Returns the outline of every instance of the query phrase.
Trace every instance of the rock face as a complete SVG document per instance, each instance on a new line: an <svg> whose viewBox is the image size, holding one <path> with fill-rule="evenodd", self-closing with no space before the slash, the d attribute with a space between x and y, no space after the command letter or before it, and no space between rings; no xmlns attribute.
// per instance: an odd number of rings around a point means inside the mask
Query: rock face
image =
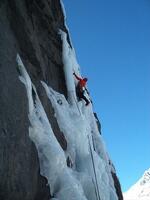
<svg viewBox="0 0 150 200"><path fill-rule="evenodd" d="M116 191L118 198L118 200L123 200L123 194L122 196L121 186L117 176L116 173L112 172L112 176L114 181L114 186L115 184Z"/></svg>
<svg viewBox="0 0 150 200"><path fill-rule="evenodd" d="M60 28L68 34L68 33L64 23L64 18L60 2L59 0L1 0L0 3L0 92L0 174L0 200L48 200L50 197L50 188L46 185L47 181L44 177L40 176L39 163L37 152L35 147L29 138L28 133L29 124L28 115L28 103L25 89L18 79L18 74L16 66L16 55L19 53L33 82L37 89L38 94L40 98L48 117L55 135L61 146L65 150L67 147L67 142L62 132L60 131L51 106L41 85L40 81L43 80L54 89L67 96L62 60L62 44L60 36L58 32ZM70 43L68 36L68 42Z"/></svg>
<svg viewBox="0 0 150 200"><path fill-rule="evenodd" d="M59 0L21 0L4 1L0 1L0 92L0 173L0 200L36 200L40 199L44 200L49 199L50 192L48 186L47 188L45 178L41 177L39 173L39 163L37 153L35 147L29 138L28 133L29 122L28 119L28 106L26 92L24 86L20 82L18 78L18 73L16 69L16 53L20 54L35 85L38 90L41 100L53 127L54 132L63 149L66 149L67 145L66 141L58 126L53 114L53 110L50 106L43 89L42 91L40 82L42 79L58 91L66 95L66 88L64 79L61 50L61 41L57 31L61 28L66 31L64 24L64 18Z"/></svg>

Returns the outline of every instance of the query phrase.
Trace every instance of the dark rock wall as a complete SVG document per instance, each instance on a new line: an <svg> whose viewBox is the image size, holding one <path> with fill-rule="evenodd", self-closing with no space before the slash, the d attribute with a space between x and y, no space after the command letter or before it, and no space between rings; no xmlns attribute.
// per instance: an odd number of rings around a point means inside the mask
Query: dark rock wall
<svg viewBox="0 0 150 200"><path fill-rule="evenodd" d="M118 200L123 200L123 197L120 183L118 178L116 174L117 173L111 172L112 174L112 178L113 176L114 184L116 189L117 197L118 195Z"/></svg>
<svg viewBox="0 0 150 200"><path fill-rule="evenodd" d="M63 134L59 129L57 122L53 114L53 110L40 83L41 79L57 91L62 92L67 98L67 94L63 70L62 57L62 45L59 33L58 32L60 28L68 34L64 24L64 17L61 7L60 0L0 0L0 200L48 200L50 196L50 190L48 186L46 186L47 180L39 175L39 162L37 152L35 147L28 135L29 120L28 119L28 104L25 87L19 80L18 77L16 58L17 53L19 53L31 78L37 89L38 93L56 136L62 148L66 150L67 146L67 142ZM68 36L68 41L70 44L69 35Z"/></svg>
<svg viewBox="0 0 150 200"><path fill-rule="evenodd" d="M63 135L60 131L53 115L53 110L41 85L40 80L47 82L50 85L56 90L66 95L66 87L64 77L62 59L62 49L60 36L58 35L58 31L60 28L67 32L67 31L64 25L64 19L59 0L3 0L5 1L0 0L0 200L48 200L50 195L49 189L46 185L46 179L40 176L39 171L39 164L37 152L34 145L29 138L28 133L29 122L28 119L28 104L25 87L19 80L16 68L16 55L19 53L32 80L36 86L37 90L51 123L56 136L61 145L64 150L67 148L67 143Z"/></svg>

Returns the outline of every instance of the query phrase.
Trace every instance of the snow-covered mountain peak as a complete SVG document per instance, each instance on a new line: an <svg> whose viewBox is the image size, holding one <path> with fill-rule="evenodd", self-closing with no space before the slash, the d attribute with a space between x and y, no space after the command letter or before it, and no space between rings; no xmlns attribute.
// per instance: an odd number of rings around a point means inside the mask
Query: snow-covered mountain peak
<svg viewBox="0 0 150 200"><path fill-rule="evenodd" d="M150 185L150 168L147 170L146 170L143 176L140 180L140 185L144 185L149 183Z"/></svg>
<svg viewBox="0 0 150 200"><path fill-rule="evenodd" d="M149 200L150 198L150 167L149 169L145 171L142 177L131 187L128 191L124 193L124 200Z"/></svg>

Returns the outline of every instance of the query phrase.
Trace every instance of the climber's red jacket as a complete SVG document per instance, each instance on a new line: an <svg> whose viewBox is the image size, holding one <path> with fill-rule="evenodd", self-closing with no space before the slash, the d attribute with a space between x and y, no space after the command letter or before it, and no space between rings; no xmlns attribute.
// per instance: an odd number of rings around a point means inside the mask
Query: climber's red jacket
<svg viewBox="0 0 150 200"><path fill-rule="evenodd" d="M79 83L81 90L84 86L85 88L86 83L88 79L87 78L83 78L83 79L79 77L74 73L74 77L75 76L78 81L79 79Z"/></svg>

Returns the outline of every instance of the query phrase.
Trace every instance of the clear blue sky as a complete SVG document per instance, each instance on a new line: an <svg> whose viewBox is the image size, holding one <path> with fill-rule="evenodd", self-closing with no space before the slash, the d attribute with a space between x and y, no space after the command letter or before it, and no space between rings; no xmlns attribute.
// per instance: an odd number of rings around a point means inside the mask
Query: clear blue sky
<svg viewBox="0 0 150 200"><path fill-rule="evenodd" d="M67 17L67 23L69 27L72 39L76 52L78 61L81 67L82 75L89 78L88 86L94 102L94 108L100 118L102 126L102 132L107 148L116 168L122 187L125 192L131 185L137 181L145 170L150 167L150 1L148 0L63 0L66 9Z"/></svg>

